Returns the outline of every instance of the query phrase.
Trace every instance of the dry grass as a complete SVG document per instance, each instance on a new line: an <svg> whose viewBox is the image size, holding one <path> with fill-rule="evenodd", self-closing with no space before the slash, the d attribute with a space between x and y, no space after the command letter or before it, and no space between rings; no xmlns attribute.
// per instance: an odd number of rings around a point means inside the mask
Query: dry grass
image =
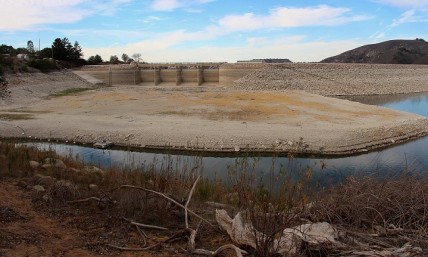
<svg viewBox="0 0 428 257"><path fill-rule="evenodd" d="M27 120L35 118L33 114L27 114L9 113L0 113L0 120L10 121L15 120Z"/></svg>
<svg viewBox="0 0 428 257"><path fill-rule="evenodd" d="M209 180L202 180L197 186L192 199L192 208L205 217L211 216L204 201L212 201L227 204L234 210L247 210L249 214L248 218L257 230L265 236L257 240L257 249L252 253L256 256L272 256L276 249L272 242L279 237L284 229L301 223L302 219L314 221L326 221L360 238L353 243L359 248L361 243L386 247L401 246L408 242L423 249L428 249L428 176L408 173L392 179L380 179L372 177L350 177L343 183L320 194L313 193L311 169L301 171L300 178L296 180L295 175L282 168L277 173L273 161L271 170L265 172L264 176L257 173L258 158L239 158L229 169L229 181ZM201 161L196 156L194 160L178 164L172 158L166 157L161 162L160 167L155 165L156 161L137 170L115 169L106 170L103 176L94 176L70 170L82 170L83 164L70 159L64 160L68 168L66 170L57 168L36 171L66 182L56 183L46 191L53 200L63 204L77 198L90 198L103 199L98 204L100 208L108 208L108 213L117 217L124 217L142 223L172 227L182 226L184 215L183 210L172 205L167 201L147 192L122 189L121 185L126 184L161 192L179 202L184 203L194 181L202 173ZM59 158L52 152L0 143L0 177L27 177L35 174L28 163L32 160L40 161L46 158ZM96 191L87 190L90 183L96 183L100 189ZM105 203L116 203L111 205Z"/></svg>
<svg viewBox="0 0 428 257"><path fill-rule="evenodd" d="M326 221L343 227L353 231L363 231L373 233L378 235L378 239L382 238L392 245L402 245L407 242L419 246L423 249L428 249L428 176L425 174L406 174L390 179L382 179L371 177L349 178L342 184L326 192L313 204L310 215L311 219L319 221Z"/></svg>

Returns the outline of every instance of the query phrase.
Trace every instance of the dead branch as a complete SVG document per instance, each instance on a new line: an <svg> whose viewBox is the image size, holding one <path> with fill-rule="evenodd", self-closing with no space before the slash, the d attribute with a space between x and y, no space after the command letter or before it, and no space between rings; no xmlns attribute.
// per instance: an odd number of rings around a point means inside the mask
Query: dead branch
<svg viewBox="0 0 428 257"><path fill-rule="evenodd" d="M143 240L144 244L142 245L145 246L147 245L147 239L146 241L147 235L138 227L140 226L135 225L135 227L138 232Z"/></svg>
<svg viewBox="0 0 428 257"><path fill-rule="evenodd" d="M149 225L136 222L133 222L132 220L131 224L137 226L151 229L164 230L168 230L167 228L153 225Z"/></svg>
<svg viewBox="0 0 428 257"><path fill-rule="evenodd" d="M79 203L91 201L95 201L99 203L110 204L110 205L115 204L115 202L110 200L111 199L103 199L96 197L90 197L88 198L82 199L70 201L68 201L66 202L71 204L75 203Z"/></svg>
<svg viewBox="0 0 428 257"><path fill-rule="evenodd" d="M168 230L167 228L153 225L144 224L133 221L128 219L124 217L122 219L126 220L126 221L130 222L130 224L141 227L146 228L153 229L164 230Z"/></svg>
<svg viewBox="0 0 428 257"><path fill-rule="evenodd" d="M188 206L190 202L193 192L200 178L200 176L199 175L193 184L191 190L190 190L188 198L186 203L184 207L185 211L185 226L187 230L189 228L188 219Z"/></svg>
<svg viewBox="0 0 428 257"><path fill-rule="evenodd" d="M137 186L127 185L123 185L119 187L122 188L129 188L136 189L151 193L155 194L164 198L168 200L178 206L184 209L186 209L187 208L175 200L168 196L162 193L156 191L141 187ZM207 220L202 217L194 212L190 210L188 210L188 212L206 223L212 227L215 228L217 228Z"/></svg>
<svg viewBox="0 0 428 257"><path fill-rule="evenodd" d="M111 244L107 244L107 246L120 250L127 251L144 251L154 249L159 247L163 245L164 244L172 242L182 238L189 235L190 230L182 230L170 237L154 245L142 248L123 247Z"/></svg>
<svg viewBox="0 0 428 257"><path fill-rule="evenodd" d="M247 252L243 250L232 244L227 244L222 246L221 246L215 251L211 251L203 249L195 249L192 253L194 254L210 256L215 256L217 255L225 250L230 249L234 250L235 253L237 257L243 257L242 253L243 254L247 254Z"/></svg>
<svg viewBox="0 0 428 257"><path fill-rule="evenodd" d="M210 206L215 208L222 209L226 209L231 208L231 206L227 204L219 203L218 202L206 201L205 203Z"/></svg>

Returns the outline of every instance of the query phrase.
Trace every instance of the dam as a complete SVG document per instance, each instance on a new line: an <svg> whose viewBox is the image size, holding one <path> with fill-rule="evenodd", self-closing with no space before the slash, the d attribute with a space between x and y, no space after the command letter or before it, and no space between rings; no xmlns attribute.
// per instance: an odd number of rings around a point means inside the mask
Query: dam
<svg viewBox="0 0 428 257"><path fill-rule="evenodd" d="M89 76L108 86L129 85L155 86L160 85L165 86L172 85L191 86L229 86L234 81L257 69L262 68L264 64L258 63L232 64L222 63L174 63L170 64L155 64L121 65L87 65L81 68L79 74Z"/></svg>

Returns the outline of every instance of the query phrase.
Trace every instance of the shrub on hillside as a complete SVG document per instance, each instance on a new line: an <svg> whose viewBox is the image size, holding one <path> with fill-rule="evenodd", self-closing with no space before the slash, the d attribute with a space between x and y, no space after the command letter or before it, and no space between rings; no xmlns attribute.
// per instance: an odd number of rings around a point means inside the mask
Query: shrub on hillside
<svg viewBox="0 0 428 257"><path fill-rule="evenodd" d="M55 61L54 60L46 59L31 59L33 60L29 61L28 66L38 69L43 72L45 73L53 70L57 70L58 68Z"/></svg>
<svg viewBox="0 0 428 257"><path fill-rule="evenodd" d="M10 91L8 89L8 82L0 75L0 99L3 98L5 98L10 95ZM0 68L0 73L1 75L2 70Z"/></svg>

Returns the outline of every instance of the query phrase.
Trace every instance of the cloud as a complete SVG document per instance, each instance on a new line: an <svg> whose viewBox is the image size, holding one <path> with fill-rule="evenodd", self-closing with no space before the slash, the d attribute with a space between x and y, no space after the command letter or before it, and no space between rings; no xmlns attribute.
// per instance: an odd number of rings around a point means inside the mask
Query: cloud
<svg viewBox="0 0 428 257"><path fill-rule="evenodd" d="M428 5L428 0L374 0L379 3L393 6L401 8L412 8L410 9L416 8L427 7Z"/></svg>
<svg viewBox="0 0 428 257"><path fill-rule="evenodd" d="M275 8L267 15L256 15L253 13L248 13L241 15L235 15L227 16L219 20L219 25L224 28L230 31L248 31L269 28L286 28L293 27L316 26L330 26L343 25L350 22L371 19L371 17L363 15L353 15L349 8L337 8L324 5L314 7L296 8L283 7Z"/></svg>
<svg viewBox="0 0 428 257"><path fill-rule="evenodd" d="M343 40L339 41L324 41L320 40L310 41L305 41L306 36L301 35L272 38L251 38L243 39L242 44L237 46L198 46L190 48L184 45L180 46L175 45L170 41L157 41L147 40L118 47L92 48L85 48L85 58L99 53L104 59L108 60L111 55L115 55L119 56L123 53L141 53L144 61L151 62L195 62L218 61L236 62L238 60L244 60L256 58L288 58L293 61L300 62L308 62L319 61L325 58L330 57L367 43L356 39ZM180 33L175 34L180 36ZM164 35L165 39L168 36ZM175 37L180 38L181 36Z"/></svg>
<svg viewBox="0 0 428 257"><path fill-rule="evenodd" d="M401 25L408 23L424 23L428 22L428 10L422 9L411 9L403 12L399 17L395 19L387 26L381 31L379 31L369 37L370 38L375 38L377 39L385 37L387 32L388 32Z"/></svg>
<svg viewBox="0 0 428 257"><path fill-rule="evenodd" d="M0 9L0 16L4 22L0 23L0 31L11 31L31 29L37 26L41 25L63 23L71 23L79 21L93 14L109 15L115 12L119 6L130 1L131 0L112 0L108 1L98 0L36 0L20 1L6 0L7 3L3 3Z"/></svg>
<svg viewBox="0 0 428 257"><path fill-rule="evenodd" d="M171 11L178 8L190 8L186 10L196 10L189 7L204 4L215 1L213 0L153 0L151 6L152 8L157 11Z"/></svg>

